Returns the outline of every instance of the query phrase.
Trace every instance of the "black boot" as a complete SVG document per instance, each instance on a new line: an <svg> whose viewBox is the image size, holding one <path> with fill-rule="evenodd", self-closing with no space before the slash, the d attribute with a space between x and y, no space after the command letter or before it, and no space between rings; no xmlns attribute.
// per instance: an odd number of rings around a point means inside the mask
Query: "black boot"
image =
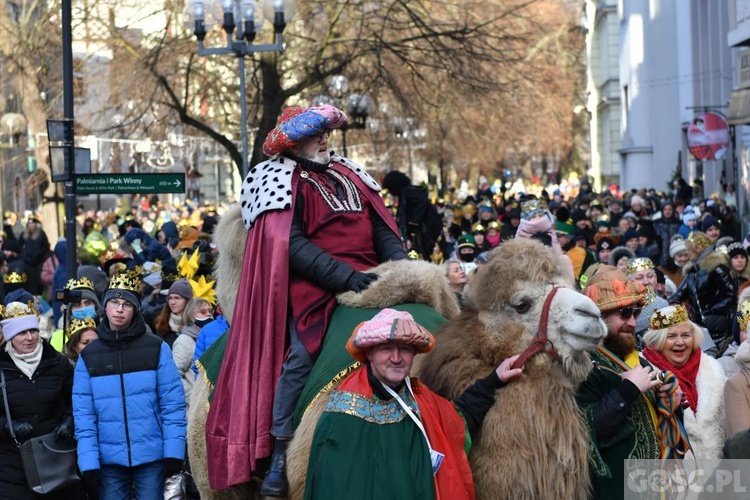
<svg viewBox="0 0 750 500"><path fill-rule="evenodd" d="M286 498L288 494L288 484L286 476L286 453L289 440L276 439L270 466L260 489L260 495L266 497L273 497Z"/></svg>

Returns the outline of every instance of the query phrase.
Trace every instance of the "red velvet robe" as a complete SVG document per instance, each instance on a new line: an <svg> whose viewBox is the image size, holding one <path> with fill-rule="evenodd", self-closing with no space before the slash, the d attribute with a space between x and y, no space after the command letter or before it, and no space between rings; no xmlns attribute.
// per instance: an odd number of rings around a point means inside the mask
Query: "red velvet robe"
<svg viewBox="0 0 750 500"><path fill-rule="evenodd" d="M257 461L272 454L273 437L270 433L275 386L282 368L286 345L289 295L292 286L294 296L303 292L302 286L290 282L289 255L289 236L296 197L292 197L290 209L262 212L248 232L243 264L241 285L238 293L226 351L206 423L207 454L210 485L212 489L223 489L249 481L251 472L257 469ZM292 309L297 323L306 331L307 345L319 344L321 339L308 334L315 329L323 333L333 309L334 295L317 292L310 288L312 295L304 304L295 304ZM332 168L354 183L363 200L399 235L395 222L376 191L370 188L349 168L334 164ZM334 238L323 248L333 248L351 238L351 232L363 230L346 224L341 232L318 224L311 224L321 237ZM291 189L295 194L302 179L297 167L292 174ZM365 257L354 269L363 269L376 261L365 252ZM328 215L331 222L346 219L346 213ZM337 257L356 259L354 249ZM309 221L312 214L305 211L305 220ZM355 219L360 225L365 221L356 215ZM303 193L310 187L302 185ZM319 239L315 234L309 237Z"/></svg>

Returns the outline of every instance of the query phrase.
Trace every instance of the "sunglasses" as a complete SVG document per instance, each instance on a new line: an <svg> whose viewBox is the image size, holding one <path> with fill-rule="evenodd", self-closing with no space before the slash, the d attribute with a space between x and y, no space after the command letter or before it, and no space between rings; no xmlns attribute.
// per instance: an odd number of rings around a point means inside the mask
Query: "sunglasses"
<svg viewBox="0 0 750 500"><path fill-rule="evenodd" d="M642 310L640 308L629 306L619 309L618 313L623 320L628 320L632 317L638 318Z"/></svg>

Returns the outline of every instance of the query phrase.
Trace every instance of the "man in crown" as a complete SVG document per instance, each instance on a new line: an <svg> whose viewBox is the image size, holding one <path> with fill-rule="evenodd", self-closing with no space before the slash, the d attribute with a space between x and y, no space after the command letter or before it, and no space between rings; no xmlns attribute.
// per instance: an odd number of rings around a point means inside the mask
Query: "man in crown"
<svg viewBox="0 0 750 500"><path fill-rule="evenodd" d="M98 337L83 350L76 365L73 388L73 410L78 448L79 466L89 491L98 493L104 498L130 498L131 485L135 484L135 498L162 498L165 478L180 471L185 457L186 431L185 401L181 381L170 350L160 338L146 333L146 327L140 308L140 281L135 271L125 271L114 275L104 298L105 314L99 326Z"/></svg>
<svg viewBox="0 0 750 500"><path fill-rule="evenodd" d="M293 413L321 346L323 337L336 305L335 294L348 290L360 293L378 276L365 271L384 261L408 258L394 220L379 196L381 186L361 167L328 149L329 133L344 124L347 115L333 106L287 107L262 147L271 159L252 167L243 183L241 194L242 218L248 231L237 300L225 355L206 424L210 487L221 490L250 480L259 460L272 455L271 468L262 486L261 496L285 497L288 489L285 474L286 447L293 434Z"/></svg>

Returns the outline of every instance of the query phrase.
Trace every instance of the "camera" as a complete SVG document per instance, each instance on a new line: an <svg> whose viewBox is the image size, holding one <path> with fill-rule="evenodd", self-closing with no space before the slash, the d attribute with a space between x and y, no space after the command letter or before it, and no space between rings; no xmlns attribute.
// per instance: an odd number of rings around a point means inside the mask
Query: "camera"
<svg viewBox="0 0 750 500"><path fill-rule="evenodd" d="M65 289L59 289L55 291L55 298L56 300L65 304L80 303L82 298L82 292L79 290L72 290L67 288Z"/></svg>

